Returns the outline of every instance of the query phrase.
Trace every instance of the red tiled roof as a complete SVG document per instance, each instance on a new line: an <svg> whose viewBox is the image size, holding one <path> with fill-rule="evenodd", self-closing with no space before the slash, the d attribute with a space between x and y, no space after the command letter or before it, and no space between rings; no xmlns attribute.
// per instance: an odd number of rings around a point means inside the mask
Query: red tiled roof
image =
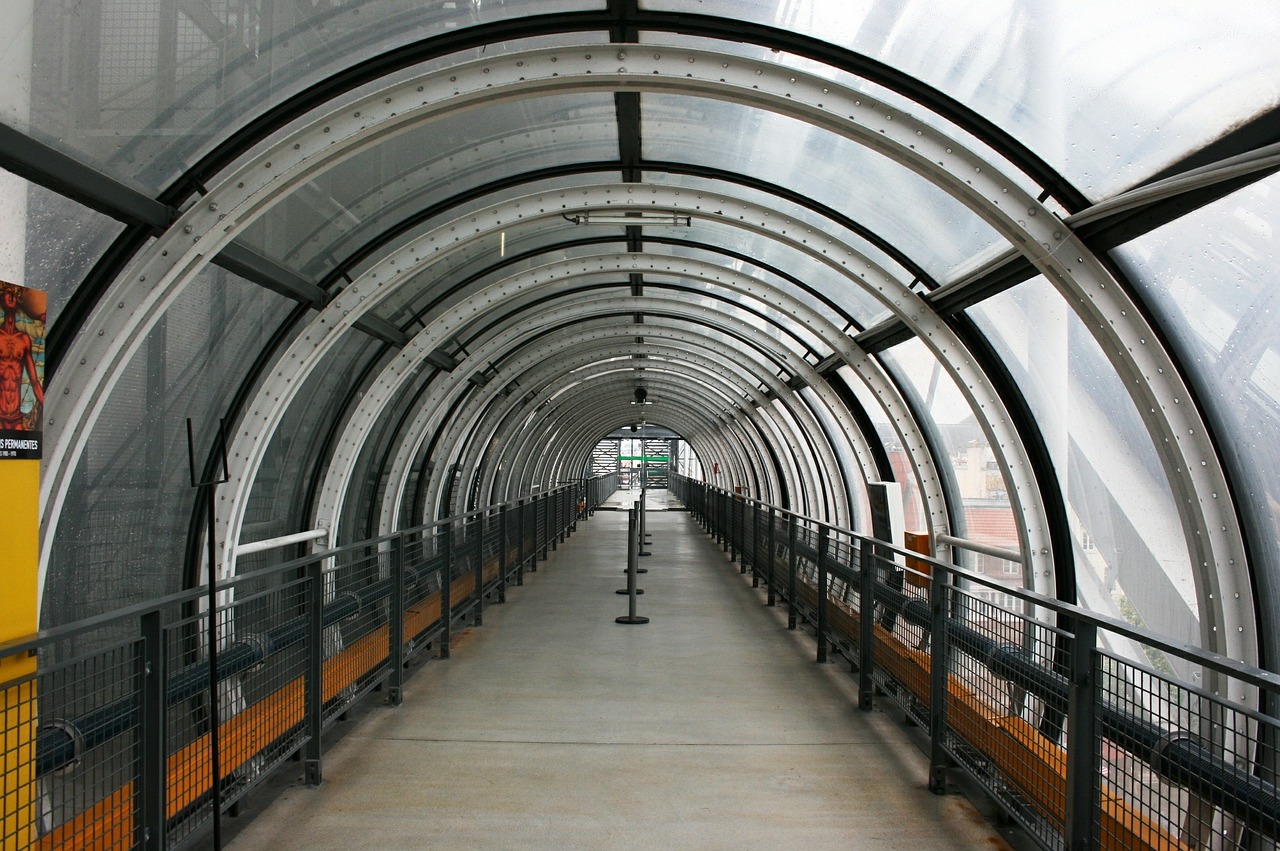
<svg viewBox="0 0 1280 851"><path fill-rule="evenodd" d="M965 505L966 530L965 537L970 540L981 543L1008 548L1017 549L1019 544L1015 519L1012 509L1007 506L983 506Z"/></svg>

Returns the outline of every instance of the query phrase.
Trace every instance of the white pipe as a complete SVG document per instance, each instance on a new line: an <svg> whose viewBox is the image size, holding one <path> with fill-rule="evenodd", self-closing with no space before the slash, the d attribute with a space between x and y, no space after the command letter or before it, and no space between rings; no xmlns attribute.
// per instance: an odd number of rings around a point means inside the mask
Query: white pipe
<svg viewBox="0 0 1280 851"><path fill-rule="evenodd" d="M329 535L329 529L322 528L244 544L238 544L235 548L235 557L281 548L289 545L316 540L323 540L327 542Z"/></svg>
<svg viewBox="0 0 1280 851"><path fill-rule="evenodd" d="M943 534L936 535L936 540L939 545L948 545L991 556L1020 564L1024 564L1024 559L1021 553L1001 548Z"/></svg>

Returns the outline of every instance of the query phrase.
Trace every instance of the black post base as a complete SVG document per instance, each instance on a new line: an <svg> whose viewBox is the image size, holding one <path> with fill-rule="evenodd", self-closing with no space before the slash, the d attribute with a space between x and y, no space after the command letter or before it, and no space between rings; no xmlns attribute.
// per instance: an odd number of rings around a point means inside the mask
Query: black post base
<svg viewBox="0 0 1280 851"><path fill-rule="evenodd" d="M621 595L626 595L630 593L629 589L619 589L614 593ZM645 593L643 589L638 589L634 590L637 595L641 595Z"/></svg>
<svg viewBox="0 0 1280 851"><path fill-rule="evenodd" d="M644 624L649 623L649 618L641 616L620 616L615 619L616 622L622 624Z"/></svg>

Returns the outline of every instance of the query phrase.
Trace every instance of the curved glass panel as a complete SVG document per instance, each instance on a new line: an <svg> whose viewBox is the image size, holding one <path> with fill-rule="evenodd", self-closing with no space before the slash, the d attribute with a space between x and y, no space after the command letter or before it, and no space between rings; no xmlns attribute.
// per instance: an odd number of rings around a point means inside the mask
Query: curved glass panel
<svg viewBox="0 0 1280 851"><path fill-rule="evenodd" d="M884 448L891 466L894 481L900 484L904 506L904 531L931 534L932 530L930 520L926 513L915 470L915 463L908 454L898 434L894 429L889 416L870 389L851 367L844 365L837 370L838 377L849 388L875 428L875 433L863 435L868 444L873 446L878 441ZM870 510L868 504L860 529L867 530L871 528Z"/></svg>
<svg viewBox="0 0 1280 851"><path fill-rule="evenodd" d="M802 353L806 350L820 359L830 354L830 347L820 337L781 310L769 304L732 289L709 285L701 281L691 282L666 275L649 274L644 277L646 284L653 286L668 282L675 284L681 294L687 295L687 288L691 283L694 288L708 294L704 297L692 296L704 306L733 317L767 334L785 347Z"/></svg>
<svg viewBox="0 0 1280 851"><path fill-rule="evenodd" d="M1016 518L1009 496L1010 490L993 447L968 402L942 364L920 340L912 339L879 356L909 399L914 397L916 409L924 419L921 423L922 430L932 433L934 444L945 449L948 457L936 459L936 463L948 465L961 502L961 515L953 518L959 536L974 542L1015 552L1021 549ZM966 552L962 564L1015 587L1024 587L1026 579L1022 565L987 555ZM978 595L995 601L991 591L977 591Z"/></svg>
<svg viewBox="0 0 1280 851"><path fill-rule="evenodd" d="M415 126L337 165L287 197L258 220L242 237L260 252L317 281L355 249L422 210L495 180L523 173L535 175L539 169L581 162L617 161L619 155L613 97L609 94L539 98L502 103Z"/></svg>
<svg viewBox="0 0 1280 851"><path fill-rule="evenodd" d="M645 241L646 250L684 258L716 263L723 267L768 284L781 290L797 301L820 314L838 327L844 327L853 319L844 313L847 305L836 299L825 300L807 289L802 289L792 282L779 277L772 272L742 260L728 258L715 250L715 245L700 247L658 244L650 238ZM806 279L800 278L802 283L810 283ZM862 323L854 321L860 328Z"/></svg>
<svg viewBox="0 0 1280 851"><path fill-rule="evenodd" d="M1032 195L1039 195L1044 187L984 141L943 116L923 109L919 102L903 94L830 65L786 51L746 43L680 35L666 32L641 32L640 39L642 43L683 46L716 52L730 57L741 57L755 61L779 65L833 82L853 92L864 93L879 100L891 110L908 115L936 130L1001 171ZM1057 207L1056 212L1066 215L1065 209ZM1050 199L1047 204L1056 205Z"/></svg>
<svg viewBox="0 0 1280 851"><path fill-rule="evenodd" d="M295 305L290 300L213 267L207 267L152 328L109 398L75 473L51 549L42 622L48 627L134 604L183 587L183 570L194 504L188 466L186 418L192 418L197 463L203 463L213 452L219 420L252 366L254 358Z"/></svg>
<svg viewBox="0 0 1280 851"><path fill-rule="evenodd" d="M680 238L749 256L765 265L777 268L799 279L812 288L821 292L852 320L858 330L874 325L889 314L889 310L862 286L859 279L843 275L819 261L769 237L755 234L734 226L695 216L689 227L680 228L672 234ZM729 261L734 266L747 266L739 261Z"/></svg>
<svg viewBox="0 0 1280 851"><path fill-rule="evenodd" d="M530 0L413 4L383 0L324 3L237 3L226 0L187 3L108 0L69 7L65 2L42 0L33 4L5 4L6 31L33 40L34 62L8 71L18 85L31 87L31 133L125 182L155 192L169 182L205 150L264 109L365 60L430 37L508 19L601 7L603 3L584 0Z"/></svg>
<svg viewBox="0 0 1280 851"><path fill-rule="evenodd" d="M645 158L700 164L777 183L804 194L859 221L907 253L936 279L945 280L950 269L1004 241L991 227L962 204L901 165L861 145L804 122L743 105L686 96L646 94L642 96L643 150Z"/></svg>
<svg viewBox="0 0 1280 851"><path fill-rule="evenodd" d="M6 187L6 210L0 230L0 253L23 258L23 274L10 282L45 291L48 297L45 325L47 331L55 324L58 316L77 286L125 226L62 196L12 175L4 174L0 179L14 182L13 190Z"/></svg>
<svg viewBox="0 0 1280 851"><path fill-rule="evenodd" d="M641 7L709 14L770 25L823 39L878 59L941 90L1002 127L1051 164L1086 194L1098 200L1136 183L1280 101L1280 53L1273 46L1280 27L1280 8L1275 3L1237 0L1222 3L1088 0L983 0L979 2L920 0L892 3L841 0L783 3L772 0L642 0Z"/></svg>
<svg viewBox="0 0 1280 851"><path fill-rule="evenodd" d="M845 433L831 412L811 387L804 387L797 392L831 438L830 442L835 454L840 468L838 472L843 482L849 502L848 511L840 511L841 516L849 518L848 525L856 531L870 529L871 516L865 480L861 474L861 466Z"/></svg>
<svg viewBox="0 0 1280 851"><path fill-rule="evenodd" d="M1112 252L1129 269L1179 350L1182 364L1196 375L1198 391L1218 431L1217 449L1228 459L1228 469L1241 479L1234 483L1237 498L1255 519L1256 530L1250 543L1254 565L1280 565L1280 288L1276 284L1280 263L1280 177L1273 175ZM1263 613L1280 609L1280 592L1271 573L1256 578Z"/></svg>
<svg viewBox="0 0 1280 851"><path fill-rule="evenodd" d="M310 374L286 411L268 446L249 494L239 543L248 543L311 528L306 496L327 459L321 453L339 417L343 415L350 398L375 375L378 356L385 356L386 345L358 331L344 335L327 355L324 363ZM237 572L243 574L287 560L292 554L284 550L274 550L237 559Z"/></svg>
<svg viewBox="0 0 1280 851"><path fill-rule="evenodd" d="M454 302L465 294L458 288L467 283L466 292L471 292L521 272L567 258L611 249L621 250L626 242L624 228L593 226L587 229L562 220L549 223L523 223L505 232L505 244L500 236L492 242L474 244L428 265L388 297L377 311L402 326L426 310ZM605 239L605 244L561 249L561 244L584 238Z"/></svg>
<svg viewBox="0 0 1280 851"><path fill-rule="evenodd" d="M817 230L837 237L904 285L911 284L914 275L887 253L861 236L806 208L772 194L733 182L690 175L649 170L642 175L644 183L715 192L774 209L805 223ZM760 236L759 243L763 245L769 241Z"/></svg>
<svg viewBox="0 0 1280 851"><path fill-rule="evenodd" d="M1196 586L1176 503L1152 441L1122 381L1076 313L1042 277L987 300L968 312L994 345L1032 409L1066 499L1073 540L1078 601L1086 607L1203 647Z"/></svg>

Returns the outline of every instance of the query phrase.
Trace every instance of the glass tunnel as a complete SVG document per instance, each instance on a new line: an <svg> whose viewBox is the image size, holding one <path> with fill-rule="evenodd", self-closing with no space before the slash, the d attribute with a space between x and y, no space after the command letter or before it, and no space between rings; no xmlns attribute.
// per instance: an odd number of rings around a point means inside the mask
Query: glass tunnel
<svg viewBox="0 0 1280 851"><path fill-rule="evenodd" d="M1008 587L1072 605L1263 671L1280 671L1280 57L1280 5L1258 2L650 0L465 0L461 2L222 0L5 0L6 68L0 88L0 278L48 294L45 308L23 312L44 377L38 589L40 626L54 628L206 584L212 556L220 581L272 568L295 554L251 545L305 532L335 548L536 494L661 453L674 476L865 535L883 482L901 497L902 531L928 536L932 555ZM222 474L210 548L207 491L191 485ZM1137 643L1117 640L1112 652L1145 663ZM1197 688L1200 671L1175 665L1171 673ZM1017 601L990 587L979 595L993 605Z"/></svg>

